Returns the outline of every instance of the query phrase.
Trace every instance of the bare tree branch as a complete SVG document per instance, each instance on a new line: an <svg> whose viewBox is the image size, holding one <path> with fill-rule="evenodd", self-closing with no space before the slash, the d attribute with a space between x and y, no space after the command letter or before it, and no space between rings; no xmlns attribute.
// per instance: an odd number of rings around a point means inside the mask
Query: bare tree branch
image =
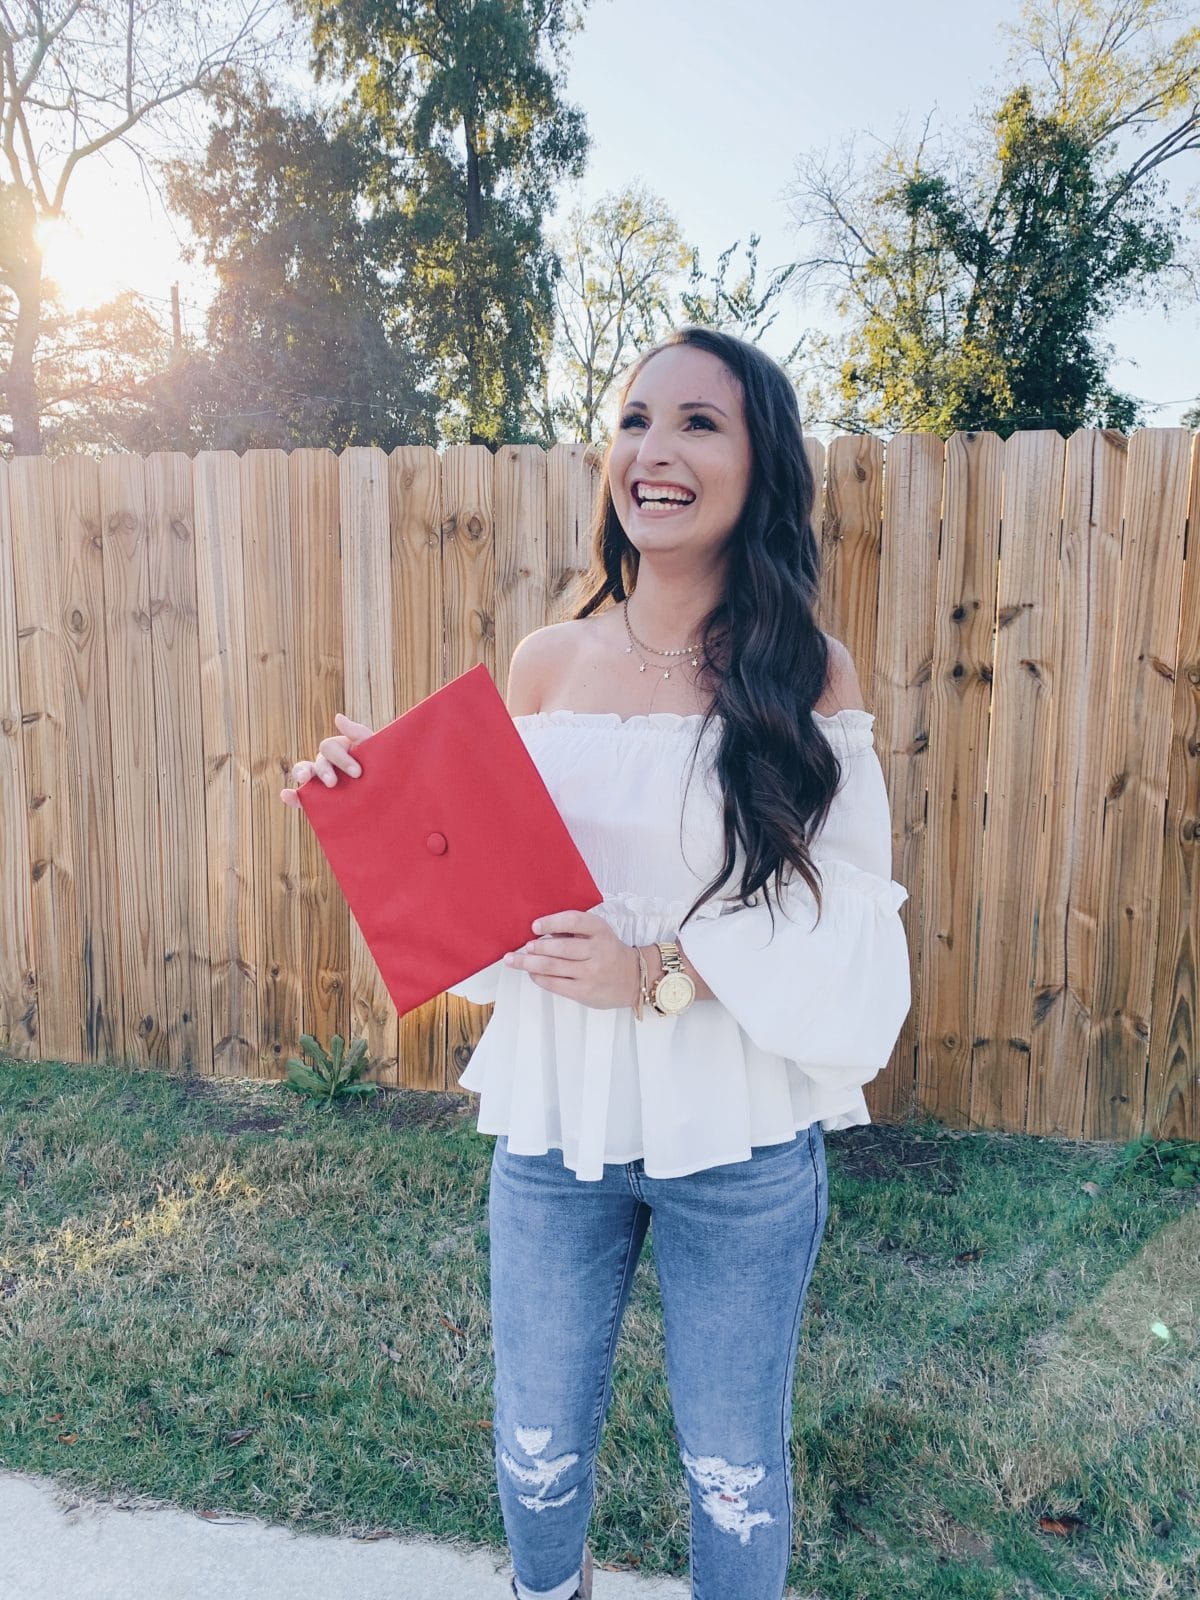
<svg viewBox="0 0 1200 1600"><path fill-rule="evenodd" d="M36 221L62 215L72 180L80 165L106 148L120 145L130 150L145 170L135 132L158 130L178 106L198 100L226 71L254 67L268 47L267 26L286 8L283 0L81 0L0 0L0 137L9 180L9 220L19 234L4 259L0 285L17 304L0 358L6 365L0 373L18 451L38 449L39 413L36 349L42 326L43 284Z"/></svg>

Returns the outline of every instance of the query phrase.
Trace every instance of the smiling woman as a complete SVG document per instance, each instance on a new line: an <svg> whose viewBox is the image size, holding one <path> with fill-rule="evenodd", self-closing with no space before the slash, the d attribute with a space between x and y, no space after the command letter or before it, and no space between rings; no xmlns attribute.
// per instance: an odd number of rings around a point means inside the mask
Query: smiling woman
<svg viewBox="0 0 1200 1600"><path fill-rule="evenodd" d="M850 654L817 626L821 552L811 521L816 484L789 375L755 345L711 328L685 326L640 355L624 384L592 514L592 562L559 606L569 617L514 654L509 707L531 758L604 897L596 910L548 907L522 948L448 991L495 1009L459 1086L479 1093L478 1132L495 1134L489 1201L496 1475L518 1600L590 1600L593 1576L586 1541L616 1336L652 1214L675 1431L689 1490L692 1591L734 1600L780 1600L792 1552L791 1392L805 1295L828 1212L823 1131L871 1121L862 1089L887 1063L911 1000L902 886L894 881L887 790Z"/></svg>

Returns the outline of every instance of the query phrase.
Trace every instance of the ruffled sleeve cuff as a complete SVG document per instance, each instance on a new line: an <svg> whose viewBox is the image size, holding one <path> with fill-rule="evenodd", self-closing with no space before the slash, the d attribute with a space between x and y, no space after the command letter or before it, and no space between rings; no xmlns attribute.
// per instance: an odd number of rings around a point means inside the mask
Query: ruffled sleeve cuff
<svg viewBox="0 0 1200 1600"><path fill-rule="evenodd" d="M503 957L459 983L448 988L446 993L458 996L478 1005L490 1004L496 1001L501 976L506 970L503 959Z"/></svg>
<svg viewBox="0 0 1200 1600"><path fill-rule="evenodd" d="M823 890L821 917L816 921L816 900L798 876L785 887L782 904L739 906L720 916L687 924L677 936L686 958L758 1048L791 1061L824 1090L860 1087L875 1077L887 1064L911 1004L911 980L906 934L898 912L909 896L905 886L837 858L817 860Z"/></svg>

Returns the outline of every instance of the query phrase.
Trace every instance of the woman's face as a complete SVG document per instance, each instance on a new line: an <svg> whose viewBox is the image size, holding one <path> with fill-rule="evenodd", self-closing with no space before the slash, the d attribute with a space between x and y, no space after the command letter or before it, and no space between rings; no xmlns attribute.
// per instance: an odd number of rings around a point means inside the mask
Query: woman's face
<svg viewBox="0 0 1200 1600"><path fill-rule="evenodd" d="M609 485L616 513L629 539L639 552L687 547L718 556L745 503L752 473L752 454L738 380L714 354L694 346L678 345L659 351L646 362L628 389L608 461Z"/></svg>

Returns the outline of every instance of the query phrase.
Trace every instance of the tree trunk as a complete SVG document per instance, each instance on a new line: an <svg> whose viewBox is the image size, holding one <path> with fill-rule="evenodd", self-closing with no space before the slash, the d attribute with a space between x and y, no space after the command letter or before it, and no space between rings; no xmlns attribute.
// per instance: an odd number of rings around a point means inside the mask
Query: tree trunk
<svg viewBox="0 0 1200 1600"><path fill-rule="evenodd" d="M476 127L472 118L464 116L464 134L466 149L466 237L468 241L479 239L483 232L483 206L479 158L476 146Z"/></svg>
<svg viewBox="0 0 1200 1600"><path fill-rule="evenodd" d="M480 292L477 284L467 283L464 295L464 345L468 363L469 407L469 440L471 444L481 443L495 450L496 444L491 437L478 431L478 424L481 408L480 391L481 383L476 353L483 345L484 321ZM468 245L468 262L472 265L469 246L482 238L484 229L483 204L479 158L476 144L477 132L473 118L464 115L464 134L466 150L466 237Z"/></svg>
<svg viewBox="0 0 1200 1600"><path fill-rule="evenodd" d="M41 281L41 261L40 254L14 274L13 286L17 299L17 314L10 365L4 381L8 409L12 422L12 442L15 456L41 454L40 417L34 362L34 354L40 330L42 298Z"/></svg>

